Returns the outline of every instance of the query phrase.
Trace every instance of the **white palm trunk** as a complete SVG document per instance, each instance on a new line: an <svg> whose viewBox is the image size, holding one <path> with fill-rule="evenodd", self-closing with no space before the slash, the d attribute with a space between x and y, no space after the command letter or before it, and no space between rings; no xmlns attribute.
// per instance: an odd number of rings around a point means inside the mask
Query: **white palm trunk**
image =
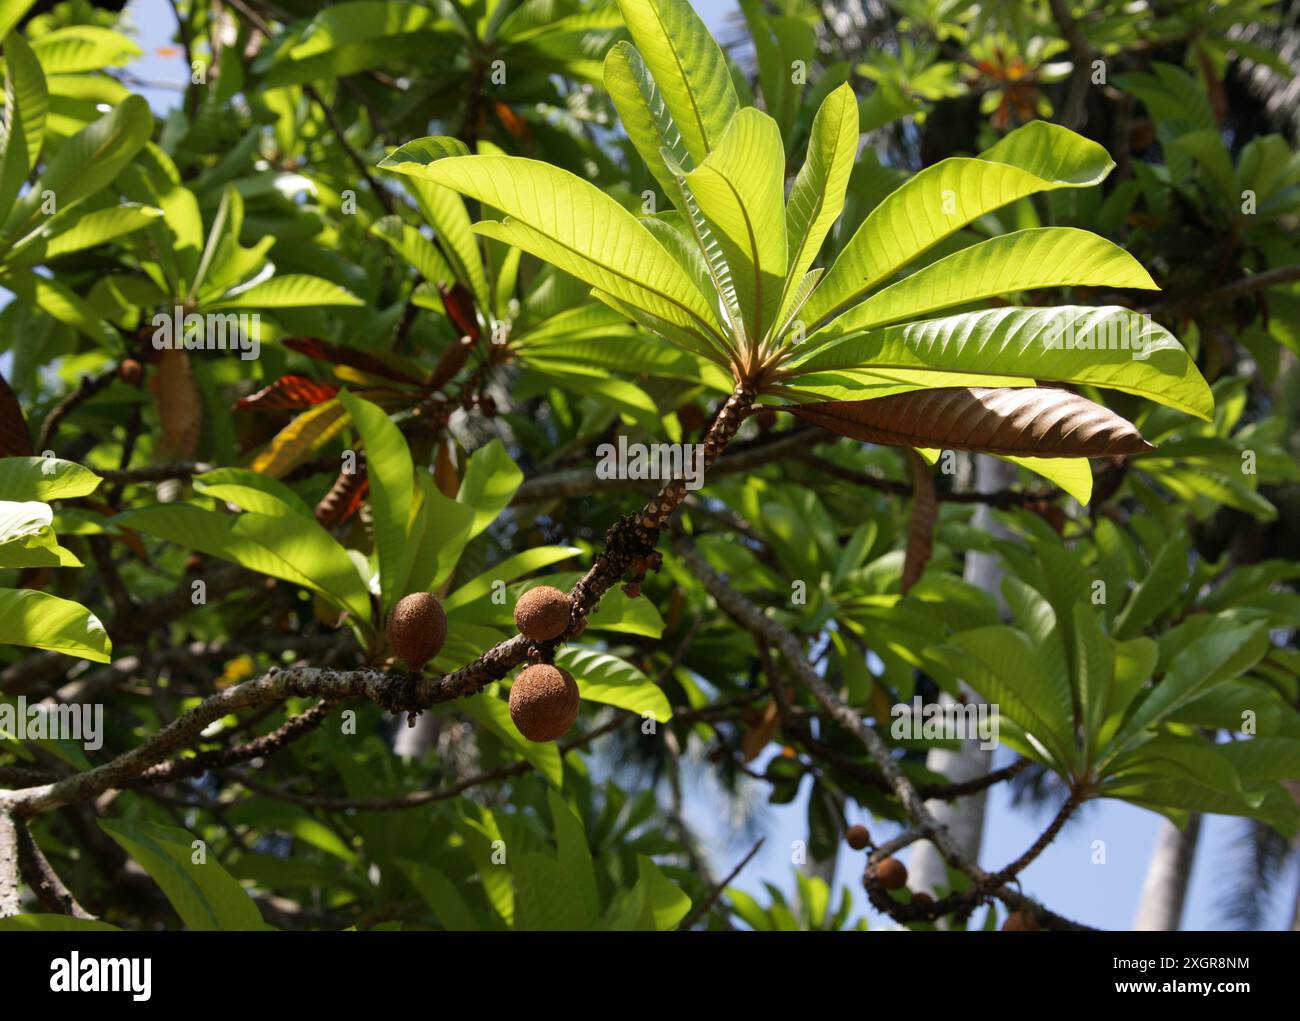
<svg viewBox="0 0 1300 1021"><path fill-rule="evenodd" d="M1200 832L1201 816L1193 813L1185 830L1180 830L1167 820L1163 822L1148 868L1133 926L1135 931L1174 931L1179 930Z"/></svg>
<svg viewBox="0 0 1300 1021"><path fill-rule="evenodd" d="M933 801L926 803L937 821L947 827L957 844L970 860L977 860L982 843L986 796L982 793L950 801ZM978 739L965 741L957 751L934 749L927 754L927 767L954 782L963 782L988 773L992 763L992 751L981 749ZM945 861L931 842L916 843L909 860L910 887L932 893L949 886ZM994 596L1005 617L1006 607L1001 594L1002 572L999 559L995 556L972 552L968 554L964 574L965 580ZM983 492L1005 489L1015 481L1015 468L1010 463L986 456L976 456L974 472L975 490ZM994 520L988 506L981 504L973 518L973 525L1000 536L1007 534ZM968 688L963 691L968 700L978 701L978 696Z"/></svg>

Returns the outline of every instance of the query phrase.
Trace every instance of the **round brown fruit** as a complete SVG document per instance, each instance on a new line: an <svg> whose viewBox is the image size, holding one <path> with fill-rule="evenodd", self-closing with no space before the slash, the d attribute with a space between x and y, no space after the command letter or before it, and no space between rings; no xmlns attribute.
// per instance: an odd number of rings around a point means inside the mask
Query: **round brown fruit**
<svg viewBox="0 0 1300 1021"><path fill-rule="evenodd" d="M915 892L911 899L911 903L918 906L928 906L934 903L933 899L927 892Z"/></svg>
<svg viewBox="0 0 1300 1021"><path fill-rule="evenodd" d="M897 890L902 888L906 885L908 876L907 869L900 860L891 857L883 860L877 865L876 874L879 881L887 890Z"/></svg>
<svg viewBox="0 0 1300 1021"><path fill-rule="evenodd" d="M537 664L525 668L518 675L509 693L509 709L512 720L521 734L530 741L547 742L556 740L571 728L577 718L580 707L580 695L575 681L568 672L549 664Z"/></svg>
<svg viewBox="0 0 1300 1021"><path fill-rule="evenodd" d="M143 375L143 368L140 362L133 358L126 358L119 364L118 374L121 381L130 385L135 385L139 383Z"/></svg>
<svg viewBox="0 0 1300 1021"><path fill-rule="evenodd" d="M1040 927L1034 913L1025 911L1017 911L1009 914L1002 926L1002 931L1039 931Z"/></svg>
<svg viewBox="0 0 1300 1021"><path fill-rule="evenodd" d="M430 593L413 593L402 598L393 609L387 625L387 638L390 649L414 671L420 671L426 663L441 651L447 635L447 617L438 599Z"/></svg>
<svg viewBox="0 0 1300 1021"><path fill-rule="evenodd" d="M869 830L865 826L858 824L849 827L845 835L846 841L851 848L856 851L860 851L869 846L871 841Z"/></svg>
<svg viewBox="0 0 1300 1021"><path fill-rule="evenodd" d="M571 611L570 601L566 594L553 586L543 585L529 590L521 595L515 607L514 618L518 631L531 641L547 641L560 637L569 627Z"/></svg>

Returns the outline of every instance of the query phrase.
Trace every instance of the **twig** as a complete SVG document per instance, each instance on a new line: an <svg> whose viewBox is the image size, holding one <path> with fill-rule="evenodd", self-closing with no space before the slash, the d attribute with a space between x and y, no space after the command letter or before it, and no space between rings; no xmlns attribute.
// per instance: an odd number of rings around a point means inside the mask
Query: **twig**
<svg viewBox="0 0 1300 1021"><path fill-rule="evenodd" d="M1189 315L1197 311L1226 303L1271 287L1300 280L1300 264L1279 267L1245 277L1209 291L1172 298L1146 307L1140 310L1148 315Z"/></svg>
<svg viewBox="0 0 1300 1021"><path fill-rule="evenodd" d="M679 924L679 931L687 931L707 915L726 889L753 858L764 844L766 838L760 838L751 849L723 880L714 886L706 898Z"/></svg>
<svg viewBox="0 0 1300 1021"><path fill-rule="evenodd" d="M69 915L82 919L92 919L96 917L85 910L54 870L23 822L15 820L20 873L45 910L55 913Z"/></svg>
<svg viewBox="0 0 1300 1021"><path fill-rule="evenodd" d="M117 376L117 366L115 365L96 376L83 376L77 387L62 398L47 415L41 427L35 448L39 455L49 448L59 423L75 408L111 383Z"/></svg>

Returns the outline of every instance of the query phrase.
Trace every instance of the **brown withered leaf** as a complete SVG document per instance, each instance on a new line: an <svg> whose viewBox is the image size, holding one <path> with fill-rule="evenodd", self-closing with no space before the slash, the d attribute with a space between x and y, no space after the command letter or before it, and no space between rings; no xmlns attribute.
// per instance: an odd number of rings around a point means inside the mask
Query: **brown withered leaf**
<svg viewBox="0 0 1300 1021"><path fill-rule="evenodd" d="M156 368L149 378L149 387L153 394L163 435L155 445L155 460L160 463L173 460L186 460L193 457L200 440L203 415L203 401L188 351L176 348L169 348L163 351Z"/></svg>
<svg viewBox="0 0 1300 1021"><path fill-rule="evenodd" d="M32 456L34 452L29 428L24 414L17 398L4 376L0 373L0 456Z"/></svg>
<svg viewBox="0 0 1300 1021"><path fill-rule="evenodd" d="M915 450L909 450L913 479L913 502L909 521L905 559L901 579L901 592L905 593L920 579L933 551L933 538L938 515L938 508L933 477L930 468Z"/></svg>
<svg viewBox="0 0 1300 1021"><path fill-rule="evenodd" d="M1011 388L950 387L918 391L863 401L830 401L781 408L833 433L881 445L948 449L1008 455L1044 457L1098 457L1134 454L1154 449L1129 422L1104 407L1065 390L1039 387Z"/></svg>
<svg viewBox="0 0 1300 1021"><path fill-rule="evenodd" d="M434 479L435 483L442 494L450 499L455 499L460 487L461 479L453 458L452 441L448 438L444 438L438 445L434 465Z"/></svg>

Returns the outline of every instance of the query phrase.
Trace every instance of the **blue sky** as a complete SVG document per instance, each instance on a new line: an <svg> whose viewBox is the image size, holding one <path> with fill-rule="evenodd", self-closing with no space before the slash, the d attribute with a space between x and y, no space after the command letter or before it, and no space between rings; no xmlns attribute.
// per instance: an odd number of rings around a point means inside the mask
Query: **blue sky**
<svg viewBox="0 0 1300 1021"><path fill-rule="evenodd" d="M1102 928L1123 929L1130 927L1149 858L1161 819L1154 814L1112 801L1095 805L1065 831L1023 875L1023 889L1062 914ZM805 838L807 782L800 798L789 805L766 807L767 844L736 882L766 903L761 884L766 879L789 893L795 887L790 857L791 842ZM159 49L173 46L174 20L166 0L134 0L128 5L144 55L129 70L143 80L182 83L189 76L182 57ZM1183 927L1193 929L1223 928L1212 872L1229 860L1227 849L1241 822L1213 816L1204 827ZM987 810L983 864L997 868L1016 857L1035 840L1054 808L1035 819L1010 807L1007 792L1000 787L993 790ZM720 823L719 802L706 790L693 788L688 792L687 815L710 839L715 872L724 876L749 848L747 842L732 839ZM859 913L867 903L859 882L863 855L845 850L840 856L837 884L848 884ZM729 0L696 0L696 7L716 34L736 5ZM176 104L175 91L138 88L160 113ZM1273 929L1286 924L1293 891L1284 888L1275 899ZM1106 865L1093 864L1093 842L1105 841ZM869 824L879 837L886 829L863 815L860 820ZM887 920L874 915L872 925L889 924Z"/></svg>

